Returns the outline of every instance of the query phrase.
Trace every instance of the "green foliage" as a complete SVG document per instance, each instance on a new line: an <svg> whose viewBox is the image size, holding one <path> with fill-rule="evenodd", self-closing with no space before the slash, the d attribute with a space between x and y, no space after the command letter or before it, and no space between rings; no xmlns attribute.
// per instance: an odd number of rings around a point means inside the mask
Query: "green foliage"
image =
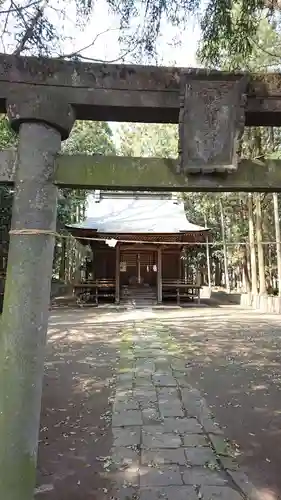
<svg viewBox="0 0 281 500"><path fill-rule="evenodd" d="M271 14L272 22L279 22L278 16L272 14L280 9L280 2L276 0L208 0L204 2L200 0L107 0L108 8L120 18L120 41L127 44L127 48L138 47L141 54L154 56L157 38L161 32L164 22L168 22L180 29L184 29L191 15L197 15L201 23L202 33L201 55L204 60L216 66L220 60L221 51L236 57L237 53L246 57L254 50L252 40L258 30L260 17L264 11L266 15ZM11 32L14 36L14 47L16 54L51 55L56 49L59 51L60 42L67 38L71 38L71 34L65 32L63 21L68 14L69 2L61 2L55 7L44 0L36 2L31 2L24 0L20 8L14 8L14 3L3 2L0 11L0 18L3 29L2 36L7 35L11 41ZM96 0L75 0L76 8L76 24L81 27L89 20L94 11ZM77 59L82 57L79 52L71 56ZM6 26L10 27L9 33Z"/></svg>
<svg viewBox="0 0 281 500"><path fill-rule="evenodd" d="M176 158L178 154L178 127L175 125L151 124L124 124L119 128L120 144L120 153L125 156L161 157L169 157Z"/></svg>
<svg viewBox="0 0 281 500"><path fill-rule="evenodd" d="M81 153L90 155L97 154L114 154L115 149L112 140L112 132L108 124L104 122L93 122L77 121L74 126L69 139L63 143L62 150L64 153L73 154Z"/></svg>
<svg viewBox="0 0 281 500"><path fill-rule="evenodd" d="M85 122L77 121L69 139L63 144L62 148L63 152L70 154L82 153L85 154L112 154L115 152L111 130L107 123L99 122ZM60 189L59 194L57 216L57 225L58 231L62 230L66 224L77 222L83 218L85 211L87 200L87 191L74 189ZM0 259L0 272L1 270L1 264L8 251L9 231L11 220L13 193L12 189L3 185L0 189L0 228L1 236ZM11 130L5 116L0 121L0 150L17 144L17 137ZM62 257L57 248L61 248L58 241L55 252L54 268L58 268L58 260Z"/></svg>
<svg viewBox="0 0 281 500"><path fill-rule="evenodd" d="M17 143L17 137L15 133L12 130L9 125L9 123L5 115L0 116L0 150L11 147L15 147Z"/></svg>
<svg viewBox="0 0 281 500"><path fill-rule="evenodd" d="M255 36L258 30L260 17L264 4L264 0L215 0L209 2L201 22L202 32L201 59L209 65L216 66L220 65L222 54L227 54L231 59L239 54L244 58L251 54L253 46L252 40Z"/></svg>
<svg viewBox="0 0 281 500"><path fill-rule="evenodd" d="M0 276L2 271L3 271L6 265L6 261L8 250L8 245L9 237L8 235L10 227L13 195L12 189L8 186L0 185ZM15 146L17 140L15 135L10 128L7 120L5 116L0 116L0 150L10 147Z"/></svg>
<svg viewBox="0 0 281 500"><path fill-rule="evenodd" d="M93 122L77 121L74 126L69 139L62 144L62 152L72 155L73 154L87 154L91 155L98 154L114 154L115 150L112 138L112 131L106 122ZM80 206L80 217L85 209L87 194L88 194L86 190L69 189L63 189L59 191L61 195L59 199L58 208L58 216L59 220L62 225L77 221L79 208Z"/></svg>

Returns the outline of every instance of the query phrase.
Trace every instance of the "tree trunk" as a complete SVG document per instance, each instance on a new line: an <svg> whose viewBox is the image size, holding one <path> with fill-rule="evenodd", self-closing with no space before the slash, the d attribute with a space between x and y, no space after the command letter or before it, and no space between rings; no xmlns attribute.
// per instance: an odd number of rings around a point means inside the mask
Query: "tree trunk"
<svg viewBox="0 0 281 500"><path fill-rule="evenodd" d="M252 193L249 193L248 198L248 205L249 227L249 239L250 251L251 271L252 291L253 295L258 293L257 284L257 264L256 260L255 241L254 229L253 210L253 204Z"/></svg>
<svg viewBox="0 0 281 500"><path fill-rule="evenodd" d="M281 296L281 246L280 229L279 212L278 199L278 195L277 193L273 193L274 215L275 226L276 240L277 265L278 273L278 295Z"/></svg>
<svg viewBox="0 0 281 500"><path fill-rule="evenodd" d="M59 273L59 278L60 280L65 282L66 280L65 271L66 273L66 239L64 238L62 238L61 243L61 255Z"/></svg>
<svg viewBox="0 0 281 500"><path fill-rule="evenodd" d="M266 294L265 266L264 263L264 251L262 242L263 238L262 229L262 220L261 201L261 197L260 193L256 193L256 234L257 242L258 258L259 280L259 293L262 295Z"/></svg>
<svg viewBox="0 0 281 500"><path fill-rule="evenodd" d="M223 205L221 199L220 200L220 204L221 222L221 228L223 245L224 261L225 284L227 292L230 292L229 278L228 269L228 259L226 242L225 237L225 229L224 214Z"/></svg>
<svg viewBox="0 0 281 500"><path fill-rule="evenodd" d="M251 291L251 282L249 274L248 266L248 262L247 249L245 245L243 248L242 267L242 278L243 288L246 293L250 293Z"/></svg>
<svg viewBox="0 0 281 500"><path fill-rule="evenodd" d="M215 264L215 286L221 286L221 278L220 263L218 259L216 257Z"/></svg>
<svg viewBox="0 0 281 500"><path fill-rule="evenodd" d="M208 282L208 287L211 288L211 272L210 257L209 240L208 236L207 235L206 242L206 256L207 264ZM207 228L207 218L205 214L204 213L204 218L205 228Z"/></svg>

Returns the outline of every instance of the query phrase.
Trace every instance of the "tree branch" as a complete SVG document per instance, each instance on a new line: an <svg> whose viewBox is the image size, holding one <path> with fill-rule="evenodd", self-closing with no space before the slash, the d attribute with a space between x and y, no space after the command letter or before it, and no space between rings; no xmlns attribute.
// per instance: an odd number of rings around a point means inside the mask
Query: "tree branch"
<svg viewBox="0 0 281 500"><path fill-rule="evenodd" d="M36 0L24 6L18 7L20 6L17 6L13 8L9 8L8 10L3 10L5 11L0 10L0 15L5 14L9 14L15 12L23 11L26 10L31 7L40 3L40 0Z"/></svg>
<svg viewBox="0 0 281 500"><path fill-rule="evenodd" d="M59 55L58 59L68 58L72 58L80 55L80 53L92 47L96 42L99 37L109 32L116 31L120 31L120 28L109 28L97 34L91 43L69 54L65 54Z"/></svg>
<svg viewBox="0 0 281 500"><path fill-rule="evenodd" d="M264 0L265 9L266 8L268 8L270 10L274 10L281 11L281 0Z"/></svg>
<svg viewBox="0 0 281 500"><path fill-rule="evenodd" d="M37 8L35 15L32 18L29 24L28 25L23 17L21 12L18 12L20 13L26 27L26 31L25 31L19 44L15 51L14 50L13 55L20 55L20 54L25 48L28 41L32 38L34 31L35 28L38 22L42 17L44 12L44 10L49 0L45 0L42 6ZM13 3L15 6L14 2Z"/></svg>
<svg viewBox="0 0 281 500"><path fill-rule="evenodd" d="M82 52L94 46L94 45L99 37L109 32L116 31L120 31L120 28L108 28L108 29L102 32L98 33L91 43L69 54L63 54L58 57L60 59L79 57L81 59L88 61L99 63L112 64L124 59L128 54L132 54L135 50L139 44L138 40L134 45L134 46L129 49L116 58L109 60L98 59L85 56L84 56L80 53Z"/></svg>
<svg viewBox="0 0 281 500"><path fill-rule="evenodd" d="M7 27L10 13L10 10L8 10L7 12L5 21L3 30L2 31L1 37L3 49L4 49L4 52L6 52L5 44L4 40L4 36L6 32ZM10 8L11 10L12 4L12 0L10 3Z"/></svg>
<svg viewBox="0 0 281 500"><path fill-rule="evenodd" d="M276 54L269 51L263 47L259 45L259 43L255 40L253 38L249 37L251 40L259 50L268 55L271 57L275 58L280 60L281 58L281 54ZM281 0L280 1L281 3Z"/></svg>

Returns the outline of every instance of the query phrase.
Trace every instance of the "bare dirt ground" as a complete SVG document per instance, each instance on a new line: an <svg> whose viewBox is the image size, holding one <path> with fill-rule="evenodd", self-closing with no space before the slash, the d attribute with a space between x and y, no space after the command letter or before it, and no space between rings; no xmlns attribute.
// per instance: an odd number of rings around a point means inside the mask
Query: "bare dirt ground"
<svg viewBox="0 0 281 500"><path fill-rule="evenodd" d="M42 405L38 473L37 481L39 488L37 497L46 500L103 500L109 498L111 485L103 477L103 457L110 454L111 441L110 416L110 404L108 400L111 390L113 370L116 364L116 348L118 324L98 325L94 316L86 311L58 312L51 317L48 340Z"/></svg>
<svg viewBox="0 0 281 500"><path fill-rule="evenodd" d="M199 313L193 312L184 321L180 318L166 321L170 326L177 344L183 351L188 367L190 384L201 390L220 425L225 428L225 435L236 443L239 451L238 462L245 467L250 480L259 487L261 500L276 500L281 498L281 477L280 473L281 459L281 333L280 316L268 316L248 311L242 311L236 307L218 309L207 309Z"/></svg>
<svg viewBox="0 0 281 500"><path fill-rule="evenodd" d="M260 500L274 500L281 499L280 451L281 447L281 329L279 316L266 316L234 307L228 308L202 308L168 312L159 311L138 313L96 313L88 310L80 311L57 311L53 313L50 324L42 407L38 473L38 498L46 500L107 500L114 496L113 487L104 476L104 457L109 456L112 443L110 424L111 405L108 399L112 391L112 376L117 362L118 344L117 334L124 321L134 321L134 314L139 315L138 320L167 324L186 363L191 385L199 388L211 407L218 423L225 428L225 435L236 443L240 454L237 459L244 466L249 477L260 490Z"/></svg>

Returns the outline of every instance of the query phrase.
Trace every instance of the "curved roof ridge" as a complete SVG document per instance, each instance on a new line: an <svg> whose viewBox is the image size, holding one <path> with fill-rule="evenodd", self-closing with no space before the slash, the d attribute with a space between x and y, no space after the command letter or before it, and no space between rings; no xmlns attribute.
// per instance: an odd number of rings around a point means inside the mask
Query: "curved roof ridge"
<svg viewBox="0 0 281 500"><path fill-rule="evenodd" d="M87 210L87 216L83 223L68 225L69 227L93 230L105 233L174 233L191 232L205 232L207 228L191 223L187 220L183 203L173 199L139 198L103 198L98 202L94 202L90 204Z"/></svg>

